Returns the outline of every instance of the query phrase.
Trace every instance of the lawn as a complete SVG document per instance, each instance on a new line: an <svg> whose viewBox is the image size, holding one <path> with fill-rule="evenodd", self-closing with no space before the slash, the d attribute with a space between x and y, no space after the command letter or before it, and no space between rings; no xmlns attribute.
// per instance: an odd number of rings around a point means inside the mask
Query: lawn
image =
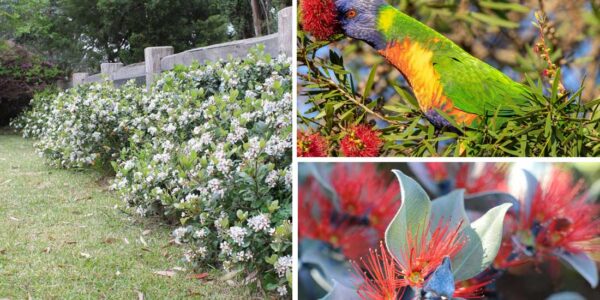
<svg viewBox="0 0 600 300"><path fill-rule="evenodd" d="M0 299L158 299L205 298L215 299L252 298L253 294L250 289L237 286L233 287L218 279L219 273L213 270L208 277L201 280L190 277L193 273L182 261L184 247L170 243L170 233L173 228L155 219L141 218L132 214L117 197L108 190L110 180L93 171L78 171L54 169L45 165L43 159L36 154L31 142L13 134L0 132Z"/></svg>

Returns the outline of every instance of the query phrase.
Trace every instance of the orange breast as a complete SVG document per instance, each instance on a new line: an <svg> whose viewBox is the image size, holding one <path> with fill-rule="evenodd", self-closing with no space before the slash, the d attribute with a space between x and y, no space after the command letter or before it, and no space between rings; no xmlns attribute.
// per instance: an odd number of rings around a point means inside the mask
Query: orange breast
<svg viewBox="0 0 600 300"><path fill-rule="evenodd" d="M433 53L429 50L424 48L417 42L411 42L408 38L402 41L391 44L385 49L378 52L383 56L403 74L411 87L419 103L421 110L427 112L435 108L442 110L456 121L456 123L469 125L479 116L465 112L455 107L450 99L444 95L442 85L440 81L440 76L434 68L432 63Z"/></svg>

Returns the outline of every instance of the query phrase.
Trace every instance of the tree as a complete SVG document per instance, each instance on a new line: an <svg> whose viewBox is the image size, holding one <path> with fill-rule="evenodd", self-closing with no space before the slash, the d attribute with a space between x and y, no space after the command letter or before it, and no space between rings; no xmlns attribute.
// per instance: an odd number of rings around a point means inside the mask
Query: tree
<svg viewBox="0 0 600 300"><path fill-rule="evenodd" d="M0 40L0 126L7 125L10 119L14 117L24 109L28 104L34 93L54 84L60 78L61 74L58 68L42 60L41 57L34 55L22 47L14 43Z"/></svg>

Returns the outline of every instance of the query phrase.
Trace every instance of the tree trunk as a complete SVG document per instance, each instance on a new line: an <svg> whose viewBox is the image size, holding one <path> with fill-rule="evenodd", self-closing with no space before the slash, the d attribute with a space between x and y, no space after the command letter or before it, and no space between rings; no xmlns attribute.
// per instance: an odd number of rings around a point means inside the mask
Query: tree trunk
<svg viewBox="0 0 600 300"><path fill-rule="evenodd" d="M251 4L253 21L253 25L255 34L255 36L261 36L262 34L262 20L260 14L261 12L260 7L259 0L250 0Z"/></svg>

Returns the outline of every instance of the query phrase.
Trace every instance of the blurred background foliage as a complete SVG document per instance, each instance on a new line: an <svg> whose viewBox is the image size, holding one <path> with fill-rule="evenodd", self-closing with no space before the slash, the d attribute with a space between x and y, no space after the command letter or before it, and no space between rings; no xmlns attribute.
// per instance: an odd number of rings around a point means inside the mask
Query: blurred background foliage
<svg viewBox="0 0 600 300"><path fill-rule="evenodd" d="M502 1L476 0L386 0L391 4L448 37L468 52L502 71L516 81L527 83L527 77L536 89L543 85L546 97L552 93L552 81L542 75L548 64L534 49L540 38L540 31L535 25L535 11L544 12L549 18L544 34L552 63L561 69L560 80L571 96L566 101L587 106L574 115L552 116L554 123L550 130L559 131L559 135L569 136L568 128L583 127L583 123L560 123L573 117L585 118L588 125L597 119L594 108L600 95L600 0L575 0L571 1L549 0L506 0ZM529 129L534 134L520 136L520 132L514 128L505 132L484 132L459 138L455 147L444 147L444 143L457 138L456 133L428 134L434 128L420 125L412 126L410 121L392 130L389 122L380 122L381 118L369 113L354 117L348 115L339 116L333 123L346 120L353 123L364 117L359 123L368 120L382 128L384 138L392 132L399 138L409 139L407 147L425 142L432 144L420 150L400 149L393 140L383 149L382 155L408 156L413 155L553 156L596 156L600 151L592 146L598 143L598 125L586 126L586 133L580 132L568 139L552 138L553 134L547 135L544 139L567 145L575 140L583 144L579 151L571 153L569 149L535 149L534 143L544 142L534 138L548 132L544 125ZM299 25L299 75L310 73L302 58L302 51L309 56L314 54L314 60L321 67L326 64L340 74L347 72L348 78L340 80L338 86L363 98L366 104L376 112L385 107L399 106L393 112L401 114L403 120L421 116L417 107L409 105L413 97L401 74L365 43L338 36L334 43L324 42L313 43ZM300 128L312 128L331 135L332 131L323 129L323 121L315 120L316 115L325 113L325 106L315 109L314 102L307 101L307 96L298 98ZM299 93L314 96L317 85L307 85L301 79ZM527 127L545 116L529 115L531 123L517 123L515 127ZM412 137L402 136L407 127L422 132ZM567 111L564 106L549 106L550 110ZM470 150L465 144L482 146ZM531 144L520 143L520 139L527 139ZM494 151L503 146L506 151ZM364 113L360 107L357 112Z"/></svg>
<svg viewBox="0 0 600 300"><path fill-rule="evenodd" d="M154 0L150 1L132 0L0 0L0 40L11 40L55 64L68 73L72 71L88 71L93 73L99 70L99 62L121 62L128 64L143 61L143 51L145 47L172 45L177 52L232 40L243 39L275 32L277 28L277 11L292 4L292 0ZM259 31L254 30L254 21L258 23ZM256 4L256 10L251 9L251 2ZM256 21L252 18L256 13Z"/></svg>

